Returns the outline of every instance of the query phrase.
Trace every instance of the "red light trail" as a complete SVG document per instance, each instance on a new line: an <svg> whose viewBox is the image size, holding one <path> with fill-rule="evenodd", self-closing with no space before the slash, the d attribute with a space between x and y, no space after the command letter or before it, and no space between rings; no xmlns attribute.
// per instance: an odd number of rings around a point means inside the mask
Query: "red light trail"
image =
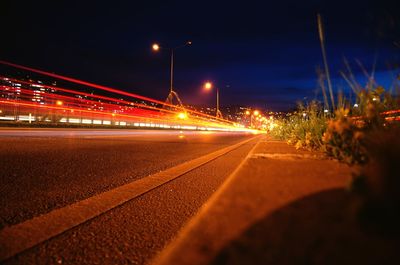
<svg viewBox="0 0 400 265"><path fill-rule="evenodd" d="M100 95L96 93L89 93L36 82L0 76L0 109L3 120L26 120L38 122L59 122L82 123L116 125L132 125L142 127L153 127L183 129L222 130L249 131L242 126L239 126L230 121L219 118L193 110L189 110L153 99L135 94L55 74L11 63L0 61L1 64L63 80L84 86L132 98L131 100L121 99ZM142 100L136 103L135 100Z"/></svg>
<svg viewBox="0 0 400 265"><path fill-rule="evenodd" d="M104 86L84 81L73 78L60 75L41 70L12 63L0 60L0 64L6 65L12 67L30 72L36 73L63 80L77 84L94 88L109 92L147 101L169 107L178 110L207 117L215 120L219 120L222 122L227 122L233 124L233 122L205 114L197 111L184 109L183 107L178 106L169 104L161 101L131 93Z"/></svg>

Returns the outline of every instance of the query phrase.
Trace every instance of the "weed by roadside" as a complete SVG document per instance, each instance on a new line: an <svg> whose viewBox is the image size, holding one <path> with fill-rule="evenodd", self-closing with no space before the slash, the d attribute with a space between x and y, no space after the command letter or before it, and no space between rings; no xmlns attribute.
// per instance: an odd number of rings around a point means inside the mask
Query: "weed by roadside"
<svg viewBox="0 0 400 265"><path fill-rule="evenodd" d="M319 150L323 145L322 138L327 126L327 118L326 116L317 102L313 101L308 106L299 105L298 111L286 118L277 120L271 134L278 139L287 141L288 143L296 146L296 148L305 148L311 150Z"/></svg>
<svg viewBox="0 0 400 265"><path fill-rule="evenodd" d="M328 122L327 128L323 135L323 144L326 154L348 164L364 163L367 159L365 152L365 148L363 144L363 138L365 137L365 133L363 129L357 126L355 122L348 116L349 110L343 108L335 111L335 116L331 119Z"/></svg>
<svg viewBox="0 0 400 265"><path fill-rule="evenodd" d="M294 113L285 118L275 121L276 125L271 132L271 135L281 140L284 140L298 148L305 148L311 150L317 150L324 151L327 155L335 158L348 164L365 164L368 160L368 156L364 139L375 131L386 130L391 127L382 113L389 110L397 109L398 105L395 99L380 86L375 89L361 90L357 97L357 103L350 107L350 104L346 104L346 99L339 99L337 108L332 115L327 114L326 110L321 105L314 101L306 106L299 105L298 110Z"/></svg>
<svg viewBox="0 0 400 265"><path fill-rule="evenodd" d="M397 101L380 86L375 89L368 89L360 91L355 106L350 107L349 104L339 104L332 116L325 115L321 106L316 103L311 104L305 108L300 106L297 112L288 118L276 121L277 125L272 132L273 135L294 145L298 148L316 149L324 151L327 155L335 158L350 165L359 164L359 172L355 174L350 185L350 189L359 199L358 212L361 222L376 229L392 233L395 230L399 232L398 223L400 219L400 195L398 191L400 186L400 179L398 175L400 171L400 125L387 120L383 114L388 111L398 109Z"/></svg>
<svg viewBox="0 0 400 265"><path fill-rule="evenodd" d="M299 148L316 149L324 151L327 155L333 157L350 165L359 164L359 173L355 175L350 186L353 193L358 195L360 203L359 213L362 221L389 232L400 231L398 224L400 220L400 180L399 176L400 168L400 132L399 99L394 97L374 80L375 63L370 75L360 61L356 60L367 79L367 85L361 86L357 81L346 58L344 60L347 72L339 72L352 90L356 98L355 102L351 100L347 100L339 93L338 101L334 101L325 47L324 31L321 17L318 13L318 23L319 35L324 63L324 71L318 71L319 82L324 99L324 107L313 102L306 110L300 105L297 112L287 118L277 121L277 125L272 132L273 135ZM399 77L393 81L391 90L399 87ZM328 86L329 98L325 87ZM388 113L396 116L386 116ZM397 97L400 96L397 90Z"/></svg>

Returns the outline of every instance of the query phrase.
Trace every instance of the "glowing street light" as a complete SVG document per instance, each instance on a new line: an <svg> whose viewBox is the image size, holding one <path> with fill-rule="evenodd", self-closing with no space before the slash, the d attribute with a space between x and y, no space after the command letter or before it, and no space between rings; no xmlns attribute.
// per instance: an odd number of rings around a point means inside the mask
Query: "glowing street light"
<svg viewBox="0 0 400 265"><path fill-rule="evenodd" d="M216 91L216 117L218 118L222 118L222 114L219 109L219 90L217 86ZM207 81L204 85L204 89L208 91L210 91L212 89L213 85L211 82Z"/></svg>
<svg viewBox="0 0 400 265"><path fill-rule="evenodd" d="M56 103L56 105L61 106L63 105L63 102L61 100L57 100Z"/></svg>
<svg viewBox="0 0 400 265"><path fill-rule="evenodd" d="M258 110L254 110L252 113L250 110L246 110L245 114L249 116L250 116L250 127L253 127L253 119L258 120L256 121L261 120L261 119L262 116Z"/></svg>
<svg viewBox="0 0 400 265"><path fill-rule="evenodd" d="M190 45L193 43L191 41L187 41L185 44L171 48L163 47L156 43L155 42L152 46L153 51L157 52L162 49L169 50L170 50L171 54L170 65L170 91L166 100L166 103L173 105L173 98L175 97L180 105L183 106L183 105L178 95L174 90L173 85L173 76L174 70L173 72L174 66L174 53L176 49L182 48L186 46Z"/></svg>
<svg viewBox="0 0 400 265"><path fill-rule="evenodd" d="M208 91L212 89L212 83L210 82L206 82L204 85L204 89Z"/></svg>
<svg viewBox="0 0 400 265"><path fill-rule="evenodd" d="M158 51L160 48L160 46L156 43L152 45L152 49L155 51Z"/></svg>

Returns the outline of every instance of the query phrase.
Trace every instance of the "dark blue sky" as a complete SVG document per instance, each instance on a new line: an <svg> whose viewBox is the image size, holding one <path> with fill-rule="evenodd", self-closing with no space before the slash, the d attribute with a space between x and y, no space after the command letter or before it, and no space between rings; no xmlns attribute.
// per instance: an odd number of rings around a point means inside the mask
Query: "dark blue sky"
<svg viewBox="0 0 400 265"><path fill-rule="evenodd" d="M176 46L190 39L194 45L176 50L175 65L175 87L185 104L212 104L215 95L202 93L201 86L205 80L212 80L220 88L222 105L233 104L256 106L276 110L284 110L293 107L297 100L305 99L310 100L321 94L317 84L316 68L323 65L319 43L316 19L318 11L322 14L325 25L328 57L335 86L340 87L346 92L348 88L338 74L339 70L344 70L343 56L347 57L360 81L364 83L360 69L354 61L358 58L370 72L376 57L377 64L376 75L378 82L388 87L393 83L392 75L398 74L400 46L400 19L396 1L336 1L162 1L92 1L51 1L47 2L33 1L1 1L1 18L2 38L0 54L1 59L117 88L162 100L167 96L169 83L169 54L166 50L156 54L150 50L152 42L167 46Z"/></svg>

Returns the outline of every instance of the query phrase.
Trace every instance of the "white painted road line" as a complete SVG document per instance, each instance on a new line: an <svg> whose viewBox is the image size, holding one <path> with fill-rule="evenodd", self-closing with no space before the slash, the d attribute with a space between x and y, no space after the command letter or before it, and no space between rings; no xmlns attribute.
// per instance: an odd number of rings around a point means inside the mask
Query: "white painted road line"
<svg viewBox="0 0 400 265"><path fill-rule="evenodd" d="M42 242L60 234L110 210L141 195L166 183L223 155L259 137L256 136L238 143L184 163L163 171L103 193L45 214L19 224L7 227L0 231L0 261L3 261Z"/></svg>

